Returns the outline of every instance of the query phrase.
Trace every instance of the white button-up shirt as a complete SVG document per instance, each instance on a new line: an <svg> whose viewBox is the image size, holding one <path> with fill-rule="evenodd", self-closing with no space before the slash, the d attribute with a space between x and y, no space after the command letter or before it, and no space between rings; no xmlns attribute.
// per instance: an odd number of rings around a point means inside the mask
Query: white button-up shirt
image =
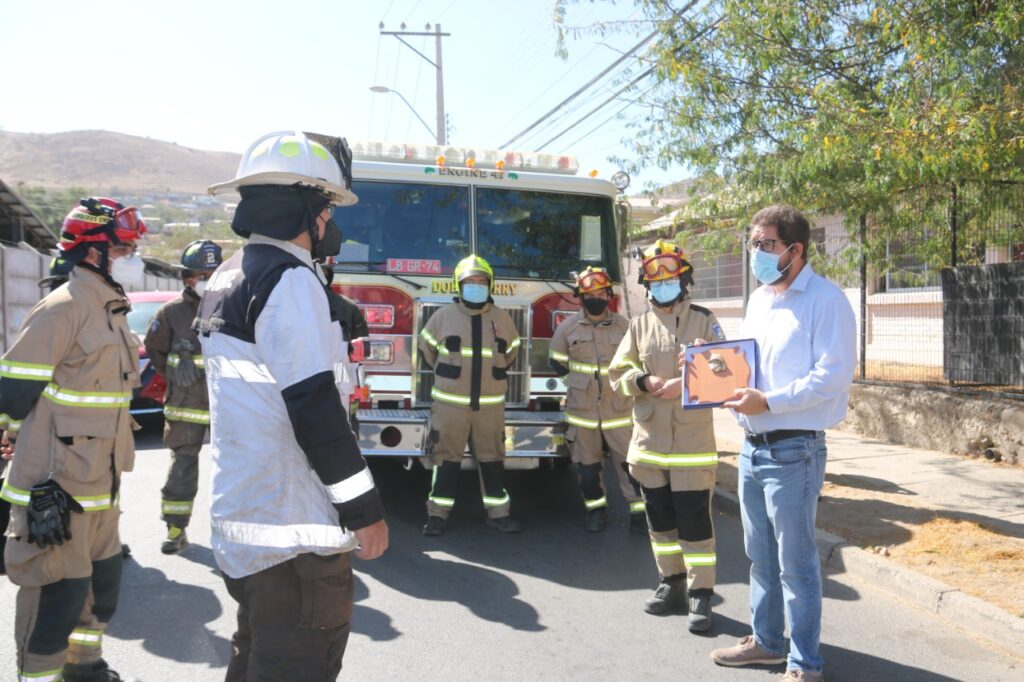
<svg viewBox="0 0 1024 682"><path fill-rule="evenodd" d="M846 416L849 391L857 360L855 317L848 299L838 286L813 272L810 264L806 264L786 292L776 293L772 286L761 286L751 295L741 330L741 338L756 338L758 349L756 388L766 393L769 412L751 416L733 412L739 425L749 432L760 433L783 429L822 430L834 426Z"/></svg>

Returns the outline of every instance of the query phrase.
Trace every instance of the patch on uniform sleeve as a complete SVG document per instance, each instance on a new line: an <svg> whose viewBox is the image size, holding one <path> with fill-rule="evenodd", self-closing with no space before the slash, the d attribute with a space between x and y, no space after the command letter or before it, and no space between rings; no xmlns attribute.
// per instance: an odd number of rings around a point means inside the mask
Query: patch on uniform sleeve
<svg viewBox="0 0 1024 682"><path fill-rule="evenodd" d="M715 336L717 340L725 340L726 338L724 333L720 325L716 322L712 324L712 331Z"/></svg>
<svg viewBox="0 0 1024 682"><path fill-rule="evenodd" d="M154 318L151 323L149 329L150 333L155 333L159 330L160 326L159 320Z"/></svg>

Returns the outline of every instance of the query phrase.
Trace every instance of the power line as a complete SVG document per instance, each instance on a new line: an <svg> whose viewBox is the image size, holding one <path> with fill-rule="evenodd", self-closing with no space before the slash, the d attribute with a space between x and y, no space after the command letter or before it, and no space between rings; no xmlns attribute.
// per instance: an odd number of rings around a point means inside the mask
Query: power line
<svg viewBox="0 0 1024 682"><path fill-rule="evenodd" d="M506 148L542 123L550 116L562 108L627 59L631 57L635 52L657 35L657 30L647 36L600 73L585 84L551 110L521 132L503 144L498 148Z"/></svg>
<svg viewBox="0 0 1024 682"><path fill-rule="evenodd" d="M560 154L570 149L581 141L589 136L618 116L627 109L637 103L639 98L632 100L628 100L626 104L589 131L566 146ZM649 88L641 97L651 90Z"/></svg>
<svg viewBox="0 0 1024 682"><path fill-rule="evenodd" d="M549 144L553 142L574 128L574 127L588 118L631 87L654 72L654 67L650 67L610 97L584 115L569 126L534 150L536 152L540 152Z"/></svg>

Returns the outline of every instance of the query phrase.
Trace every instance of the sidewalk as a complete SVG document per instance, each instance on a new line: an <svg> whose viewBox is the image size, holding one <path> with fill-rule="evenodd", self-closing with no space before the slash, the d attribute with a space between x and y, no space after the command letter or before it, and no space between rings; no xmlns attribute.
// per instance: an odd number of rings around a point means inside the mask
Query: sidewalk
<svg viewBox="0 0 1024 682"><path fill-rule="evenodd" d="M828 464L818 514L818 544L826 570L848 572L940 616L950 623L1019 656L1024 652L1024 477L1024 468L966 459L944 453L885 443L834 429L827 434ZM716 435L721 456L718 495L730 510L738 512L735 469L744 434L728 410L714 410Z"/></svg>

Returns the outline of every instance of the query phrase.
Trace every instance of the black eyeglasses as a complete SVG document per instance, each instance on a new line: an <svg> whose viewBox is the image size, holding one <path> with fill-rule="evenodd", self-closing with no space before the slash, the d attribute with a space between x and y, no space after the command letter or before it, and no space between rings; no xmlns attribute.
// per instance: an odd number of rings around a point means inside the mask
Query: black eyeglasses
<svg viewBox="0 0 1024 682"><path fill-rule="evenodd" d="M768 252L773 252L777 241L783 244L788 244L792 243L785 240L775 239L754 239L749 241L748 245L751 250L760 250Z"/></svg>

